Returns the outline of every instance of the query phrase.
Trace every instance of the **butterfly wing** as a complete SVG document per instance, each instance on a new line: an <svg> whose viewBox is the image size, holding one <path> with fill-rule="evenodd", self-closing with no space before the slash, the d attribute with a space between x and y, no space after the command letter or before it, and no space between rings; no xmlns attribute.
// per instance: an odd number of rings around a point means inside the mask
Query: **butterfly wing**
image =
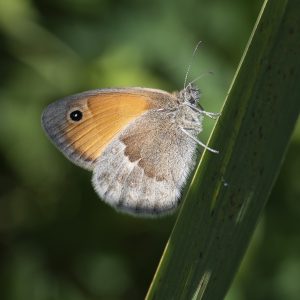
<svg viewBox="0 0 300 300"><path fill-rule="evenodd" d="M118 210L133 214L150 216L171 212L177 207L181 189L185 182L194 164L193 156L196 148L195 142L181 131L173 121L171 116L163 110L174 106L176 99L170 94L160 90L139 88L129 88L124 89L104 89L90 91L64 98L48 106L42 114L42 124L48 136L63 154L74 163L82 167L93 171L93 184L96 191L103 200ZM71 113L79 110L83 117L74 121L71 117Z"/></svg>
<svg viewBox="0 0 300 300"><path fill-rule="evenodd" d="M63 154L74 163L84 168L91 170L95 167L95 162L110 141L132 121L150 109L155 107L155 104L148 95L142 92L143 89L133 88L131 89L102 89L94 90L70 96L57 101L49 105L44 111L42 117L42 125L47 134L52 141ZM82 112L82 119L78 121L74 121L69 117L73 110Z"/></svg>
<svg viewBox="0 0 300 300"><path fill-rule="evenodd" d="M172 117L158 110L154 110L147 112L133 122L116 138L109 144L100 156L93 173L93 184L96 191L103 200L118 210L132 214L152 216L166 214L171 212L177 207L179 200L180 192L194 164L193 156L195 152L196 146L195 142L181 131L176 124L172 121Z"/></svg>

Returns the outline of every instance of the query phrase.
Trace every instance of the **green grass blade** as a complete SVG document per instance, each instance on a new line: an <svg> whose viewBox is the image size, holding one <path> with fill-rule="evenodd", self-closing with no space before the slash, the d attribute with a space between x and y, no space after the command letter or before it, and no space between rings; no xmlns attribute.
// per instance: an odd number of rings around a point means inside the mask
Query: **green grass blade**
<svg viewBox="0 0 300 300"><path fill-rule="evenodd" d="M300 110L300 73L300 0L275 1L265 1L224 105L221 116L216 125L210 140L210 146L221 151L219 155L205 152L193 180L172 233L166 247L157 271L147 295L147 299L223 299L236 272L280 168L287 146Z"/></svg>

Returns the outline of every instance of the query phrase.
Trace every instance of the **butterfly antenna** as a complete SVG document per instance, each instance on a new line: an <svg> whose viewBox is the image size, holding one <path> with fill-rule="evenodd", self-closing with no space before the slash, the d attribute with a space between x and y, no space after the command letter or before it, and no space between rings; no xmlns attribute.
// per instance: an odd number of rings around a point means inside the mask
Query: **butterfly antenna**
<svg viewBox="0 0 300 300"><path fill-rule="evenodd" d="M185 75L184 86L184 91L186 88L186 86L189 74L193 59L199 47L202 42L203 41L199 41L195 47L194 51L193 52L191 60L189 64Z"/></svg>
<svg viewBox="0 0 300 300"><path fill-rule="evenodd" d="M200 75L190 82L189 81L189 85L190 85L199 80L203 77L209 75L213 75L215 74L211 71L207 71L209 72L205 72Z"/></svg>

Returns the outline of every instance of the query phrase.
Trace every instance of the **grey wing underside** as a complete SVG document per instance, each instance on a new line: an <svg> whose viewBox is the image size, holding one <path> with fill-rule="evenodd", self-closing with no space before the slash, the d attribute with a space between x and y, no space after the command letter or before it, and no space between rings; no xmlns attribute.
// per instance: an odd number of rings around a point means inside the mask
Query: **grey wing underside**
<svg viewBox="0 0 300 300"><path fill-rule="evenodd" d="M170 118L158 111L150 111L134 121L119 135L108 145L99 158L93 171L93 185L96 191L103 200L118 210L135 215L153 216L171 213L178 206L181 189L194 165L194 157L196 146L194 141L186 135L172 122Z"/></svg>

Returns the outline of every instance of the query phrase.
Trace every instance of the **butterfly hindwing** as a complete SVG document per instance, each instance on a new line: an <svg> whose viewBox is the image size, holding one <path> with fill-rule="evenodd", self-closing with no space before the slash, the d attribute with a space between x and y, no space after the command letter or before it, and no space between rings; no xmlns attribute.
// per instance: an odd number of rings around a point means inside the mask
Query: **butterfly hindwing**
<svg viewBox="0 0 300 300"><path fill-rule="evenodd" d="M103 200L119 210L134 214L145 215L149 215L164 214L172 211L177 207L181 190L188 177L188 173L194 165L193 156L195 152L196 146L195 142L178 129L171 119L159 111L149 111L129 125L117 138L112 141L99 157L93 173L93 184L96 191Z"/></svg>

